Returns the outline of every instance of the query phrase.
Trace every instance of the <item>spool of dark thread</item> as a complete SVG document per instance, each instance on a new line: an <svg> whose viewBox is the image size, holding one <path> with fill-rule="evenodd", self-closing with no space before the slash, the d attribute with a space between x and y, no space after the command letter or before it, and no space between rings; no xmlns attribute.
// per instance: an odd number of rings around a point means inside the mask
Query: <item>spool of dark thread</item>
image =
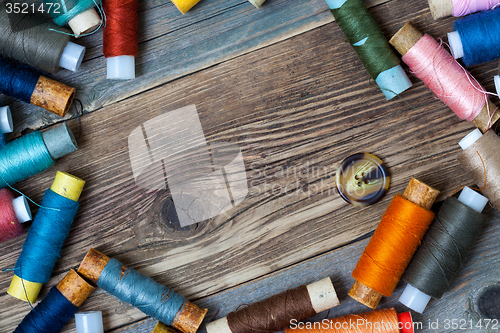
<svg viewBox="0 0 500 333"><path fill-rule="evenodd" d="M492 205L500 212L500 182L498 176L500 173L500 155L498 152L500 145L500 138L492 129L483 134L475 130L458 143L462 147L463 151L458 154L457 158L462 167L465 169L477 185L482 189L481 193L488 198Z"/></svg>
<svg viewBox="0 0 500 333"><path fill-rule="evenodd" d="M58 115L64 117L68 111L73 101L76 89L68 86L52 79L42 74L41 72L34 68L0 56L0 92L13 97L40 107Z"/></svg>
<svg viewBox="0 0 500 333"><path fill-rule="evenodd" d="M7 58L32 66L44 72L55 73L64 68L73 71L78 70L85 54L85 47L70 42L70 36L53 30L60 30L69 34L69 31L60 28L52 22L48 22L38 15L17 13L19 14L8 14L4 3L0 3L0 54Z"/></svg>
<svg viewBox="0 0 500 333"><path fill-rule="evenodd" d="M299 321L312 317L317 314L339 305L339 301L336 293L330 278L325 279L284 292L230 313L225 317L207 324L206 328L208 333L247 333L270 332L280 331L289 326L292 319Z"/></svg>
<svg viewBox="0 0 500 333"><path fill-rule="evenodd" d="M77 144L72 132L65 122L52 128L44 132L33 132L10 142L0 150L0 188L3 188L30 177L49 168L54 164L56 159L77 150Z"/></svg>
<svg viewBox="0 0 500 333"><path fill-rule="evenodd" d="M118 260L108 257L94 249L91 249L82 262L77 272L88 281L98 286L112 295L125 302L137 307L146 314L151 316L158 320L179 330L184 333L196 333L208 309L201 309L180 295L174 292L171 288L163 286L151 279L130 268L123 266Z"/></svg>
<svg viewBox="0 0 500 333"><path fill-rule="evenodd" d="M485 197L469 188L465 187L458 199L451 197L447 198L424 238L421 245L412 260L403 278L408 284L399 301L415 311L422 313L427 305L431 297L439 299L444 293L450 289L453 282L458 274L475 242L481 233L486 221L485 216L481 213L488 201Z"/></svg>
<svg viewBox="0 0 500 333"><path fill-rule="evenodd" d="M22 321L15 330L14 333L51 333L60 332L69 320L74 316L78 309L88 297L93 292L95 288L88 283L73 270L70 270L68 274L62 279L60 283L52 288L47 295Z"/></svg>

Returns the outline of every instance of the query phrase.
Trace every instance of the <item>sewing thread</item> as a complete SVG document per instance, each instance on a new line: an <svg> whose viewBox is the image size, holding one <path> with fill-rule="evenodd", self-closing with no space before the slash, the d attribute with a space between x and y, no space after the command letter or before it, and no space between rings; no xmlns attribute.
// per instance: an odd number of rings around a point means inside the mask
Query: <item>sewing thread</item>
<svg viewBox="0 0 500 333"><path fill-rule="evenodd" d="M23 231L23 229L17 217L14 209L13 202L14 197L12 193L7 189L0 189L0 242L12 239L21 235Z"/></svg>
<svg viewBox="0 0 500 333"><path fill-rule="evenodd" d="M107 23L103 33L103 53L106 58L127 55L136 57L138 53L138 0L108 0L103 2L103 9L107 17Z"/></svg>
<svg viewBox="0 0 500 333"><path fill-rule="evenodd" d="M453 16L457 17L466 16L466 15L480 11L485 11L490 9L495 8L500 5L500 0L451 0L453 5Z"/></svg>

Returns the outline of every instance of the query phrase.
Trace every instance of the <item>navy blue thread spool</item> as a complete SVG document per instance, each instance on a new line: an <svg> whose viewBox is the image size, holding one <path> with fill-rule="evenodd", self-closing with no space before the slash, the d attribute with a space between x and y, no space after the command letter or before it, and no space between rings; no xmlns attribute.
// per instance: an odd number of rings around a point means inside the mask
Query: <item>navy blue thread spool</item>
<svg viewBox="0 0 500 333"><path fill-rule="evenodd" d="M125 302L137 307L146 314L185 333L196 333L208 309L201 309L180 295L174 292L171 288L161 285L150 278L122 265L118 260L108 257L94 249L90 249L79 268L78 273L88 281L100 287L112 295Z"/></svg>
<svg viewBox="0 0 500 333"><path fill-rule="evenodd" d="M54 286L43 300L30 312L25 317L15 330L14 333L47 333L60 332L69 320L74 316L78 309L88 297L93 292L95 288L88 283L73 270L70 270L57 286Z"/></svg>
<svg viewBox="0 0 500 333"><path fill-rule="evenodd" d="M62 117L66 115L73 101L76 91L76 89L54 80L42 74L41 72L34 68L0 56L0 92L32 104L43 108Z"/></svg>

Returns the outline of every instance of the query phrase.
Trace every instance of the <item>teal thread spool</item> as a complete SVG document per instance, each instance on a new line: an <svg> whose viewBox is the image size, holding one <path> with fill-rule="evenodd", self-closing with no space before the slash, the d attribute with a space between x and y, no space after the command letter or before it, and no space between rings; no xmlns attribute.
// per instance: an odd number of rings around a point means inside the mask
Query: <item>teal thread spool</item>
<svg viewBox="0 0 500 333"><path fill-rule="evenodd" d="M375 21L368 11L362 0L326 0L327 3L339 26L357 53L364 66L381 89L384 95L388 100L408 89L412 84L408 77L400 65L400 60L392 50L387 40Z"/></svg>
<svg viewBox="0 0 500 333"><path fill-rule="evenodd" d="M106 291L121 300L138 308L146 314L185 333L196 333L208 309L201 309L180 295L176 293L170 288L162 285L130 268L125 267L118 260L108 257L94 249L90 249L79 267L78 272L83 278Z"/></svg>
<svg viewBox="0 0 500 333"><path fill-rule="evenodd" d="M43 171L54 165L55 160L78 149L73 134L66 123L64 123L42 133L38 131L23 136L7 144L0 151L0 188L7 187Z"/></svg>
<svg viewBox="0 0 500 333"><path fill-rule="evenodd" d="M85 182L79 178L63 172L58 172L51 187L46 191L39 210L29 231L21 253L18 259L14 271L15 275L7 292L12 296L33 303L35 302L42 287L49 279L55 264L60 255L63 244L68 235L74 218L79 207L78 201L84 186Z"/></svg>
<svg viewBox="0 0 500 333"><path fill-rule="evenodd" d="M101 25L101 20L94 8L100 4L102 0L59 0L55 1L49 0L43 0L48 8L49 5L53 9L50 13L54 19L54 21L57 25L62 26L69 25L76 37L90 33L96 29Z"/></svg>

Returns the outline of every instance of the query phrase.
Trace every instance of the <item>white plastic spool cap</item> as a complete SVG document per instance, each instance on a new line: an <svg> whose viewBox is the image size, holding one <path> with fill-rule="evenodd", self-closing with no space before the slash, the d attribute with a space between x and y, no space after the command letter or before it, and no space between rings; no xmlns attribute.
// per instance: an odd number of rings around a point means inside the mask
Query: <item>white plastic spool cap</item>
<svg viewBox="0 0 500 333"><path fill-rule="evenodd" d="M495 86L497 94L498 95L500 96L500 75L496 75L494 78Z"/></svg>
<svg viewBox="0 0 500 333"><path fill-rule="evenodd" d="M62 54L59 62L59 66L74 72L78 70L82 62L83 58L85 54L85 47L71 42L68 42Z"/></svg>
<svg viewBox="0 0 500 333"><path fill-rule="evenodd" d="M13 122L11 112L9 107L7 106L3 106L5 107L0 107L0 132L3 133L11 133L13 130Z"/></svg>
<svg viewBox="0 0 500 333"><path fill-rule="evenodd" d="M458 198L459 201L478 212L481 213L488 202L488 199L482 195L466 186L465 186Z"/></svg>
<svg viewBox="0 0 500 333"><path fill-rule="evenodd" d="M466 136L458 143L463 150L467 149L470 146L475 143L478 139L482 137L482 134L480 130L478 129L476 129L470 133Z"/></svg>
<svg viewBox="0 0 500 333"><path fill-rule="evenodd" d="M20 223L22 223L33 220L32 219L32 214L28 202L24 196L21 196L14 199L13 200L13 206L17 217Z"/></svg>
<svg viewBox="0 0 500 333"><path fill-rule="evenodd" d="M104 333L103 323L102 316L102 311L91 311L89 312L75 313L76 331L78 333Z"/></svg>
<svg viewBox="0 0 500 333"><path fill-rule="evenodd" d="M428 295L408 284L399 299L399 303L400 302L409 308L419 313L423 313L425 309L431 298L432 297Z"/></svg>
<svg viewBox="0 0 500 333"><path fill-rule="evenodd" d="M107 79L122 80L135 79L135 57L126 55L121 56L106 58L107 66Z"/></svg>
<svg viewBox="0 0 500 333"><path fill-rule="evenodd" d="M459 34L456 30L452 32L448 33L448 39L451 50L454 57L456 59L462 58L464 55L463 47L461 39Z"/></svg>

